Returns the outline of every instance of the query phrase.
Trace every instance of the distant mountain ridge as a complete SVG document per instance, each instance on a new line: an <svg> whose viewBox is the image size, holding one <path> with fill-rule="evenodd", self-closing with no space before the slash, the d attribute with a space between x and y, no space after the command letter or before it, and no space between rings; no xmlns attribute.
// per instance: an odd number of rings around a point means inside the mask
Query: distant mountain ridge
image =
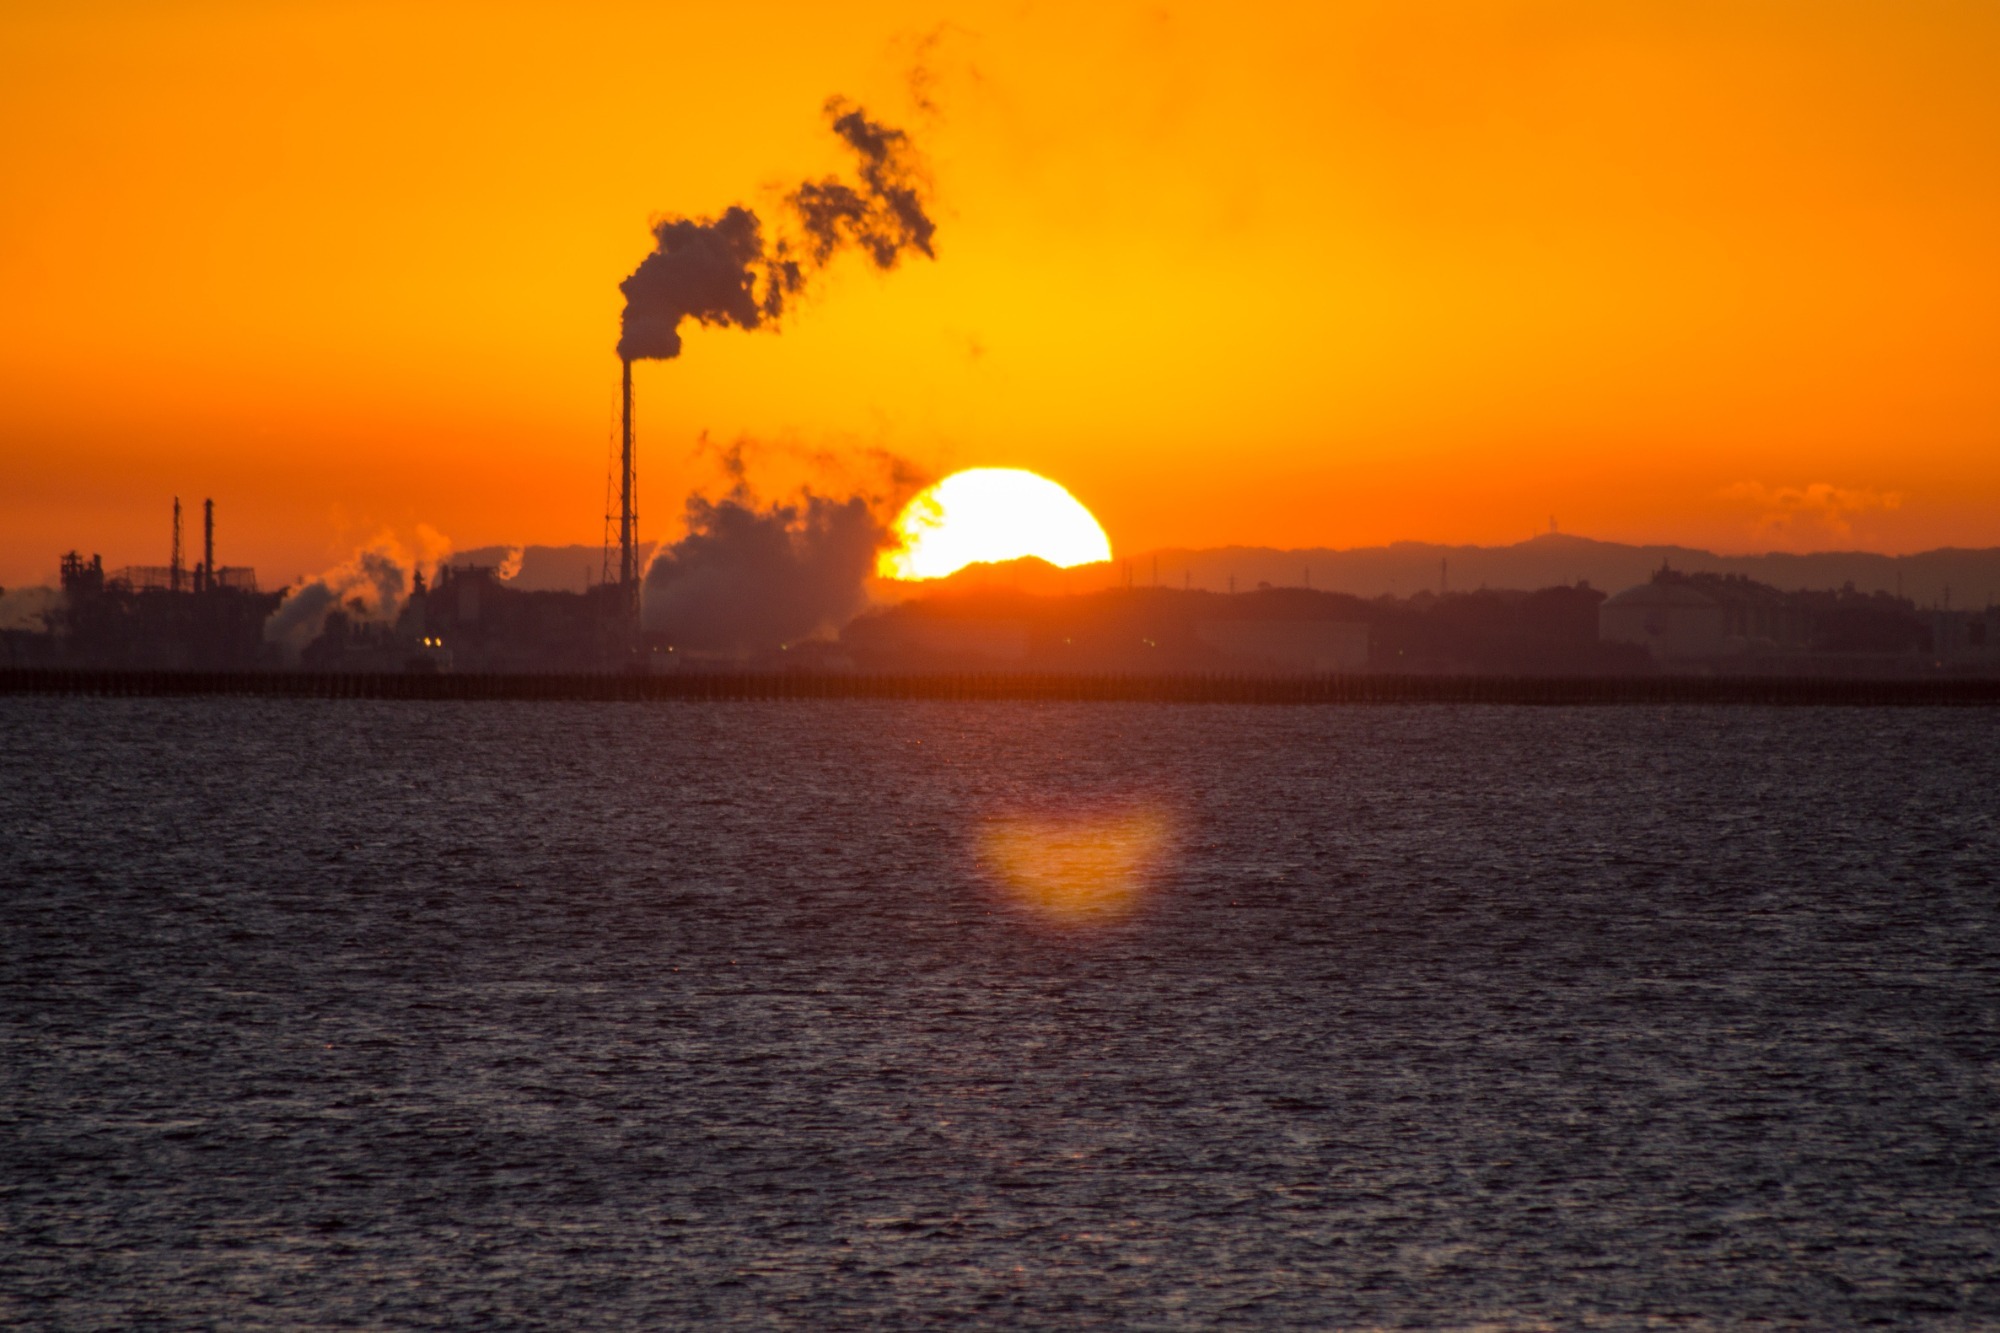
<svg viewBox="0 0 2000 1333"><path fill-rule="evenodd" d="M1411 542L1344 550L1235 547L1201 550L1173 548L1142 552L1084 570L1064 571L1081 588L1131 581L1136 585L1159 584L1224 590L1233 576L1240 591L1258 586L1310 586L1367 597L1490 588L1534 589L1583 581L1610 594L1647 581L1663 564L1682 571L1738 574L1785 590L1836 589L1850 583L1863 592L1897 592L1923 606L1983 607L2000 601L2000 548L1943 548L1899 557L1865 552L1780 553L1729 555L1675 545L1629 545L1562 534L1544 534L1511 546L1489 547Z"/></svg>
<svg viewBox="0 0 2000 1333"><path fill-rule="evenodd" d="M1159 584L1225 591L1233 578L1239 591L1259 586L1310 586L1367 597L1490 587L1529 590L1583 581L1610 594L1646 581L1664 564L1686 572L1736 573L1785 590L1835 589L1851 582L1859 591L1899 592L1922 606L1982 607L2000 600L2000 548L1943 548L1899 557L1863 552L1727 555L1676 545L1629 545L1564 534L1544 534L1510 546L1490 547L1413 542L1348 549L1286 549L1236 546L1210 549L1164 548L1070 570L1059 570L1034 559L973 568L924 589L999 584L1044 593L1091 591L1131 581L1137 585ZM521 564L510 585L525 590L581 590L601 577L602 551L598 546L490 546L453 553L449 563L504 566L517 551Z"/></svg>

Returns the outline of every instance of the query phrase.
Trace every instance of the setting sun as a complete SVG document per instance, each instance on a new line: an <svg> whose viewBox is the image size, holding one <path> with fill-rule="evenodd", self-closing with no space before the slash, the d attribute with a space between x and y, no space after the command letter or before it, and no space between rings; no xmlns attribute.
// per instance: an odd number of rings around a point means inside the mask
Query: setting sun
<svg viewBox="0 0 2000 1333"><path fill-rule="evenodd" d="M1107 535L1092 514L1060 485L1023 469L982 468L955 473L920 493L906 505L894 524L900 546L883 554L877 571L885 577L901 579L941 578L973 563L1005 561L1034 556L1062 568L1110 560L1111 550Z"/></svg>

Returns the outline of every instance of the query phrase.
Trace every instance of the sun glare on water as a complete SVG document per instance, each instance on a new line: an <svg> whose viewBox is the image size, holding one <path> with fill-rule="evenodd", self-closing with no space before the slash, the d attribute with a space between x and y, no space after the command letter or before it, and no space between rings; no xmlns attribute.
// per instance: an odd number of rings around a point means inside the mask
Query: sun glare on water
<svg viewBox="0 0 2000 1333"><path fill-rule="evenodd" d="M921 492L906 505L894 524L900 546L881 555L877 573L896 580L942 578L972 563L1006 561L1032 556L1064 568L1111 559L1108 537L1091 513L1059 484L1025 470L988 468L957 472Z"/></svg>
<svg viewBox="0 0 2000 1333"><path fill-rule="evenodd" d="M987 873L1015 902L1048 921L1063 925L1108 924L1131 914L1159 869L1172 841L1168 820L1156 808L1138 808L1001 815L987 819L979 838L979 858Z"/></svg>

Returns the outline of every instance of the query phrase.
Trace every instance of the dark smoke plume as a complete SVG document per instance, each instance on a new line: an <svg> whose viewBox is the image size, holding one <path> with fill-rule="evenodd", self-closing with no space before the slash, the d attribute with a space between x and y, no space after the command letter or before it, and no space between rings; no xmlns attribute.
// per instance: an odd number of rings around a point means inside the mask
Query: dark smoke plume
<svg viewBox="0 0 2000 1333"><path fill-rule="evenodd" d="M618 355L623 359L669 359L678 356L682 345L677 326L691 317L703 324L754 329L781 315L785 298L803 284L803 269L787 259L774 263L766 253L759 220L752 211L734 205L717 219L671 218L654 225L656 248L619 287L626 298Z"/></svg>
<svg viewBox="0 0 2000 1333"><path fill-rule="evenodd" d="M807 493L799 502L758 509L742 491L717 502L696 496L688 501L689 534L656 558L647 574L644 604L647 628L665 632L676 648L729 653L761 653L840 625L864 607L866 582L887 534L866 501L858 496L840 502Z"/></svg>
<svg viewBox="0 0 2000 1333"><path fill-rule="evenodd" d="M815 265L824 265L839 250L850 245L862 250L879 269L890 269L909 250L934 259L935 224L926 213L921 175L905 132L869 120L862 109L836 97L826 107L834 132L854 150L860 161L861 189L834 178L801 184L787 199L806 235L808 251Z"/></svg>
<svg viewBox="0 0 2000 1333"><path fill-rule="evenodd" d="M847 248L860 249L878 269L892 269L907 252L934 258L935 225L927 213L924 174L905 132L870 120L861 108L836 97L825 106L833 131L858 155L858 180L830 178L802 183L783 198L784 220L797 231L767 240L756 212L734 205L714 219L672 217L654 224L655 249L619 287L626 299L617 354L624 360L674 358L681 350L680 324L689 317L704 325L756 329L777 322L810 275Z"/></svg>

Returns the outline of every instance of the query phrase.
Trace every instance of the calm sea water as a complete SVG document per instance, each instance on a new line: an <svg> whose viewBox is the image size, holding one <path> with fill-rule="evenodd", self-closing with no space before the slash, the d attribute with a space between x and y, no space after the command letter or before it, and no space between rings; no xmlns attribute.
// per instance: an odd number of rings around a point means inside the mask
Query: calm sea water
<svg viewBox="0 0 2000 1333"><path fill-rule="evenodd" d="M0 699L0 1320L53 1327L560 1327L913 1323L1240 1326L2000 1325L2000 712L806 704L649 705Z"/></svg>

